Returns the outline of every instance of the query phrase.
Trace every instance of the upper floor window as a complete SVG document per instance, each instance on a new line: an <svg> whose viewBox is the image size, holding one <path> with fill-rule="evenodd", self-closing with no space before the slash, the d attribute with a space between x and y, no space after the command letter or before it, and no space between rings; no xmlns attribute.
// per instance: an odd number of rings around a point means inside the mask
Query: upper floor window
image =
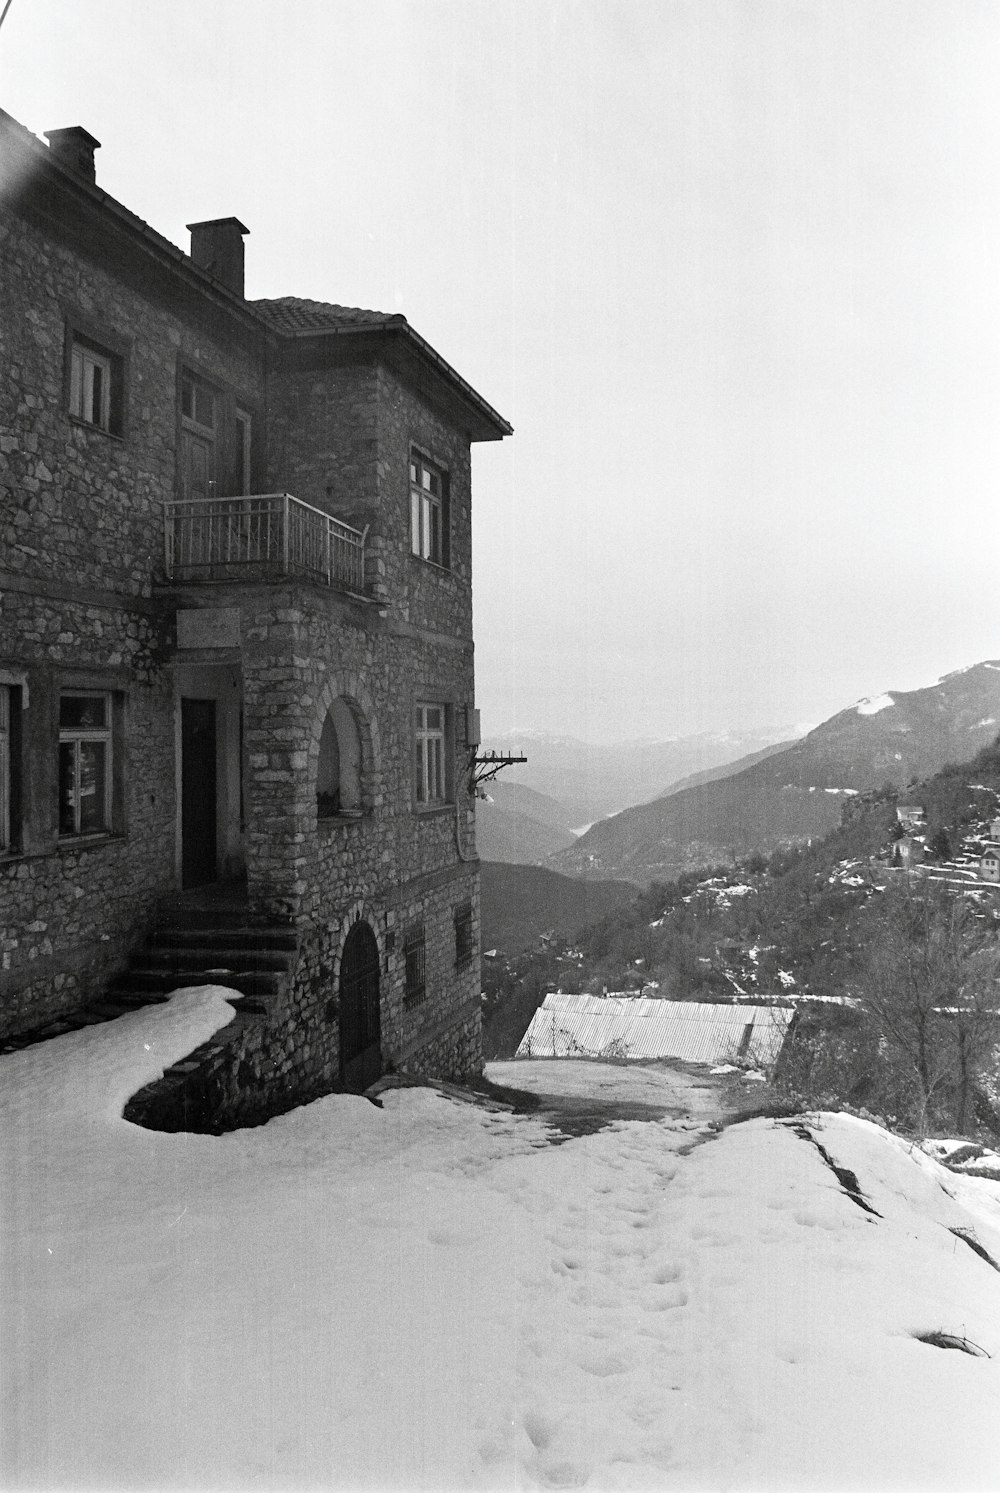
<svg viewBox="0 0 1000 1493"><path fill-rule="evenodd" d="M110 832L112 799L112 740L111 695L106 692L65 692L60 695L59 716L59 832L63 837Z"/></svg>
<svg viewBox="0 0 1000 1493"><path fill-rule="evenodd" d="M69 413L77 420L113 435L122 435L123 381L123 360L119 355L75 332L71 336L69 356Z"/></svg>
<svg viewBox="0 0 1000 1493"><path fill-rule="evenodd" d="M411 552L416 556L443 566L448 565L448 493L447 474L417 452L412 452L409 465L410 485Z"/></svg>
<svg viewBox="0 0 1000 1493"><path fill-rule="evenodd" d="M415 708L415 795L417 804L428 805L445 802L447 797L446 708L443 704L418 703Z"/></svg>

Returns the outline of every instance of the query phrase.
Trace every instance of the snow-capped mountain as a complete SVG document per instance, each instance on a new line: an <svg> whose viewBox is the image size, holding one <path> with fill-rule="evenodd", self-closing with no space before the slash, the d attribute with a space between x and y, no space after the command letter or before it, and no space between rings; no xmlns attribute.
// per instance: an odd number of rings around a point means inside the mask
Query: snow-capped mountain
<svg viewBox="0 0 1000 1493"><path fill-rule="evenodd" d="M837 823L846 797L889 782L899 787L939 770L947 761L965 761L1000 733L1000 661L987 661L948 675L930 687L908 692L891 691L854 703L785 749L716 781L701 783L624 812L593 826L576 844L551 858L554 868L577 874L643 880L668 878L689 867L717 863L820 836Z"/></svg>

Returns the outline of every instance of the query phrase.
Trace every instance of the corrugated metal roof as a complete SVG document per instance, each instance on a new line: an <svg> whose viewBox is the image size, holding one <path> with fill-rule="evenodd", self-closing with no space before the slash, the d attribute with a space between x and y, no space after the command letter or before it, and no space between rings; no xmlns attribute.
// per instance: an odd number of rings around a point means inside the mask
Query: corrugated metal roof
<svg viewBox="0 0 1000 1493"><path fill-rule="evenodd" d="M666 1001L653 998L581 995L551 992L536 1012L517 1050L517 1057L601 1057L623 1059L675 1058L693 1062L714 1063L739 1057L767 1067L775 1063L793 1014L788 1007Z"/></svg>

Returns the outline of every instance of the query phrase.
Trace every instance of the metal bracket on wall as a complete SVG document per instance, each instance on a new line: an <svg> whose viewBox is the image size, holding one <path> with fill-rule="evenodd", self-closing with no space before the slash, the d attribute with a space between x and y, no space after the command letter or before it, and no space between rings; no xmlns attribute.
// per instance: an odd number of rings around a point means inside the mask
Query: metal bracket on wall
<svg viewBox="0 0 1000 1493"><path fill-rule="evenodd" d="M468 758L468 790L471 795L477 795L483 784L494 779L502 769L513 764L526 763L528 759L524 756L503 753L489 752L479 755L473 747Z"/></svg>

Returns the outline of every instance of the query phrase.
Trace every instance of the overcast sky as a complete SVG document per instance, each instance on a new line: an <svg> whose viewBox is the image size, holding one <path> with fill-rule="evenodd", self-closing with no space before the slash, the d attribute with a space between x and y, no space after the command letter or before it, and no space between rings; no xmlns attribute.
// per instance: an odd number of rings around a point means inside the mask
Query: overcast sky
<svg viewBox="0 0 1000 1493"><path fill-rule="evenodd" d="M279 0L14 0L0 35L0 104L34 132L81 123L99 139L98 184L186 249L186 222L234 214L247 224L247 295L295 294L402 313L516 428L512 440L474 450L477 691L487 732L536 727L599 739L820 720L863 695L930 684L942 672L1000 654L1000 421L1000 4L995 0Z"/></svg>

